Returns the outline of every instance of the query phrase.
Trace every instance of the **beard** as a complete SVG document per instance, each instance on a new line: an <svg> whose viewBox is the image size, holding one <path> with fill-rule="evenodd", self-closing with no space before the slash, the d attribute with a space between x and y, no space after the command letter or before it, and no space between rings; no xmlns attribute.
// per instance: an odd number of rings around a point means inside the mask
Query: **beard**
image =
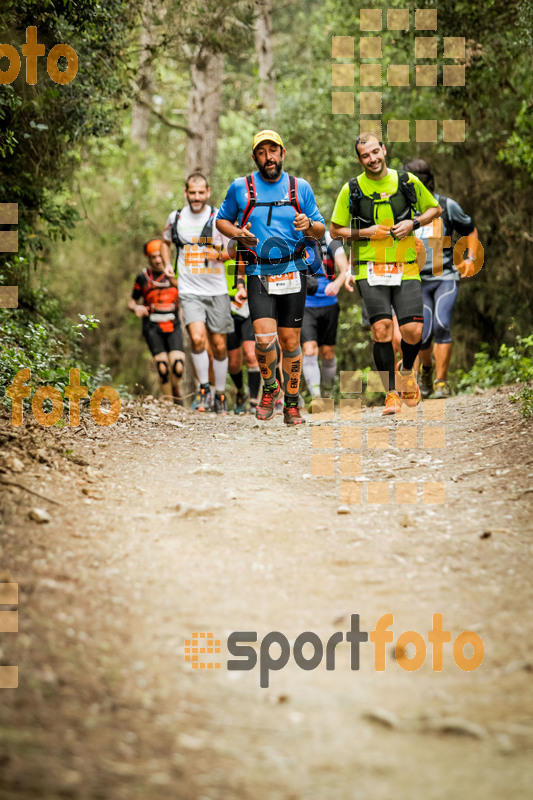
<svg viewBox="0 0 533 800"><path fill-rule="evenodd" d="M269 180L275 180L279 178L283 169L283 163L281 160L280 162L271 166L267 167L258 165L258 170L260 174L264 179Z"/></svg>

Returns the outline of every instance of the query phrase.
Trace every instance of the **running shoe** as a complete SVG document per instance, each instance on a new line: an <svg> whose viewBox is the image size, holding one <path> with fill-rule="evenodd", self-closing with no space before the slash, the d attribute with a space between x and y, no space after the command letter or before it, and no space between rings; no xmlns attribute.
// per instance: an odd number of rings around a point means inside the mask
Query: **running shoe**
<svg viewBox="0 0 533 800"><path fill-rule="evenodd" d="M413 407L419 404L421 400L421 392L418 385L414 369L404 370L401 362L397 374L397 380L400 385L401 400L408 406Z"/></svg>
<svg viewBox="0 0 533 800"><path fill-rule="evenodd" d="M247 409L247 404L249 396L249 392L244 392L240 391L242 392L237 392L233 411L235 415L245 414Z"/></svg>
<svg viewBox="0 0 533 800"><path fill-rule="evenodd" d="M286 425L293 426L303 424L305 423L305 419L302 418L298 405L291 405L289 406L285 405L283 409L284 422Z"/></svg>
<svg viewBox="0 0 533 800"><path fill-rule="evenodd" d="M200 390L196 398L197 403L196 406L196 411L204 413L210 411L212 406L213 401L211 393L209 384L205 384L200 386Z"/></svg>
<svg viewBox="0 0 533 800"><path fill-rule="evenodd" d="M422 398L427 398L432 394L434 389L432 376L433 372L432 367L427 367L422 365L419 375L419 384Z"/></svg>
<svg viewBox="0 0 533 800"><path fill-rule="evenodd" d="M446 381L440 381L436 380L433 385L434 397L436 399L442 399L450 397L450 390L448 385Z"/></svg>
<svg viewBox="0 0 533 800"><path fill-rule="evenodd" d="M385 406L382 415L384 416L389 415L400 414L402 405L400 397L397 392L391 391L386 394L385 402Z"/></svg>
<svg viewBox="0 0 533 800"><path fill-rule="evenodd" d="M217 415L227 415L228 411L226 395L223 393L216 392L215 394L214 409Z"/></svg>
<svg viewBox="0 0 533 800"><path fill-rule="evenodd" d="M269 389L263 386L261 401L256 408L256 419L264 421L270 419L274 414L274 409L277 402L281 399L282 391L279 383L276 379L276 384Z"/></svg>

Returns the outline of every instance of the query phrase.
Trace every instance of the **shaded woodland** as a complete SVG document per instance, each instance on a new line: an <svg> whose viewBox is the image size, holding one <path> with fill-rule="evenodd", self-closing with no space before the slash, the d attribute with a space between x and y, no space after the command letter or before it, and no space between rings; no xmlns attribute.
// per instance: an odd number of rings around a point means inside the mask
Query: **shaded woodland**
<svg viewBox="0 0 533 800"><path fill-rule="evenodd" d="M355 115L336 115L331 113L331 37L354 36L358 64L359 9L369 4L308 0L302 2L210 0L206 1L104 0L99 3L12 1L3 4L1 40L21 48L27 25L35 24L46 48L65 41L78 52L79 72L69 86L57 86L46 76L46 59L40 59L37 85L31 86L24 81L24 68L13 84L0 86L0 202L19 203L19 253L0 255L0 283L19 285L20 309L0 311L4 351L1 379L4 386L17 368L31 362L47 382L59 376L59 363L74 359L98 376L104 366L116 384L150 386L150 357L141 338L138 321L126 312L133 279L143 264L142 245L151 236L160 234L169 211L183 204L183 177L200 167L210 178L213 201L219 205L232 178L251 171L250 146L253 132L263 127L279 129L287 148L286 169L309 180L327 221L342 183L360 171L352 146L359 129L357 68L355 72ZM399 142L389 146L389 164L394 167L417 155L431 162L438 192L454 197L474 218L485 253L485 266L475 279L462 282L454 323L455 346L452 368L468 368L483 345L494 358L502 344L530 334L533 291L531 196L533 174L532 121L532 58L533 2L509 3L493 0L447 4L427 0L425 8L438 8L438 52L442 54L443 36L466 38L466 86L443 86L439 71L438 87L383 87L383 119L466 119L467 138L463 144ZM339 343L340 368L361 368L370 365L369 334L362 330L359 304L343 293ZM381 30L383 73L389 64L415 64L414 24L408 31ZM413 18L416 3L393 0L387 8L409 8ZM54 353L54 365L47 362L44 353Z"/></svg>

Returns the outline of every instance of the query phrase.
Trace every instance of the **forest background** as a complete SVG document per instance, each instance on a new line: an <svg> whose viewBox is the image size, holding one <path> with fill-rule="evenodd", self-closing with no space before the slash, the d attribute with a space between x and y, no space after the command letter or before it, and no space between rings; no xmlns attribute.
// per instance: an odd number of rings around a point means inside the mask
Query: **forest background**
<svg viewBox="0 0 533 800"><path fill-rule="evenodd" d="M60 87L48 78L45 58L40 58L36 85L26 84L24 64L15 82L0 87L0 201L19 204L19 252L0 254L0 285L19 285L19 309L0 309L0 394L22 366L31 367L33 384L68 384L68 369L77 364L91 387L111 381L129 393L137 384L149 391L156 385L138 320L126 310L134 278L144 265L142 243L161 232L169 212L183 204L183 177L197 167L210 177L213 203L220 204L231 180L252 170L250 144L254 131L267 127L280 131L287 149L286 169L309 180L327 223L341 184L360 171L352 145L359 130L358 73L355 69L355 115L332 114L332 62L332 36L355 36L357 66L360 9L371 4L336 0L203 0L132 0L102 0L97 3L51 0L3 1L0 41L21 48L28 25L35 25L46 50L63 41L78 52L79 70L72 83ZM455 347L452 369L467 371L475 363L473 382L533 379L531 194L533 185L532 100L533 0L440 3L426 0L424 8L438 8L437 32L439 58L438 87L414 86L415 59L414 1L392 0L380 9L409 8L410 31L381 30L383 75L389 64L410 64L411 86L398 88L383 87L383 125L390 119L465 119L467 135L465 143L442 142L433 143L390 143L389 166L399 167L406 158L421 157L431 162L438 192L453 197L474 218L485 255L484 267L474 279L462 281L454 322ZM342 292L338 351L340 369L367 368L371 363L370 335L362 329L359 299ZM466 86L442 86L442 37L466 38ZM502 351L512 368L502 366Z"/></svg>

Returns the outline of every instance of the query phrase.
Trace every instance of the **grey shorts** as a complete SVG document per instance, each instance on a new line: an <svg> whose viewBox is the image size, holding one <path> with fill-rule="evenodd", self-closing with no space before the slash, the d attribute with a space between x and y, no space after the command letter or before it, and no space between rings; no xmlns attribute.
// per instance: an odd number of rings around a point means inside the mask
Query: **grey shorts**
<svg viewBox="0 0 533 800"><path fill-rule="evenodd" d="M227 295L204 296L196 295L180 295L180 301L183 312L185 326L187 326L194 322L203 322L210 333L228 334L233 332L234 326L231 311L229 296Z"/></svg>

